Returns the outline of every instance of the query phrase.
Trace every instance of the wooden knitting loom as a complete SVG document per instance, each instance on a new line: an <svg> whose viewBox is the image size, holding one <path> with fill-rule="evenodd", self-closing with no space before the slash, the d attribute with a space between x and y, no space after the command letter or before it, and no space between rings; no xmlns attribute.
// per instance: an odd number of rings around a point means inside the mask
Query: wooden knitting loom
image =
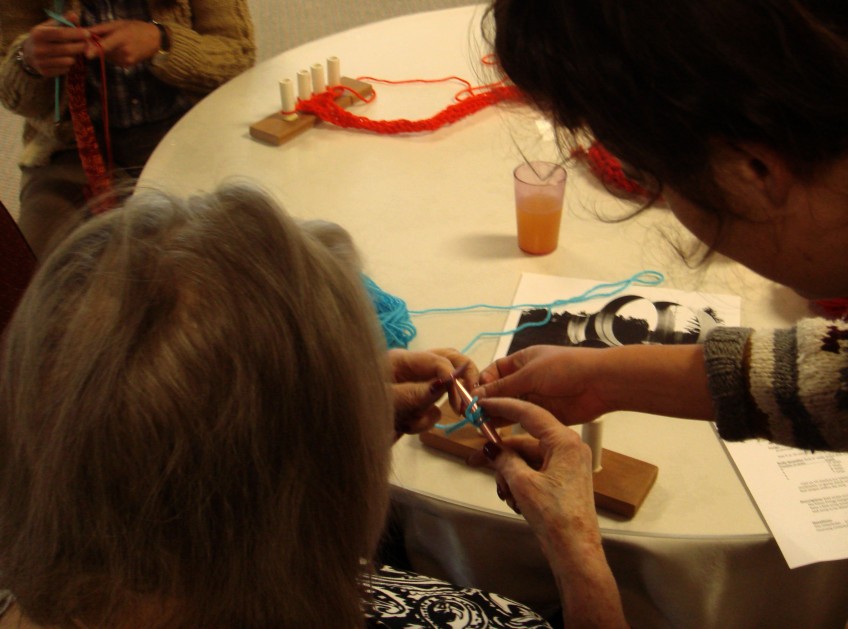
<svg viewBox="0 0 848 629"><path fill-rule="evenodd" d="M601 449L599 443L594 444L585 438L586 432L583 437L593 449L593 460L596 456L595 444L600 454L601 465L593 474L594 499L596 507L629 519L635 515L656 480L658 473L658 466L606 449ZM428 446L458 457L464 460L473 453L482 449L487 440L473 426L467 424L449 435L439 428L434 428L419 435L421 442ZM447 402L441 406L443 423L452 423L461 420ZM512 429L509 427L498 430L502 436L508 436Z"/></svg>
<svg viewBox="0 0 848 629"><path fill-rule="evenodd" d="M280 80L281 110L250 126L250 135L258 140L275 145L281 145L316 125L320 120L314 115L296 112L293 84L290 79ZM328 82L331 87L340 85L348 89L335 99L336 103L345 109L359 100L355 94L367 99L373 95L373 85L347 77L340 76L339 61L337 57L331 57L327 60L328 74L325 80L324 67L319 63L313 64L309 71L305 70L298 72L298 87L299 97L304 100L310 98L312 94L324 92Z"/></svg>

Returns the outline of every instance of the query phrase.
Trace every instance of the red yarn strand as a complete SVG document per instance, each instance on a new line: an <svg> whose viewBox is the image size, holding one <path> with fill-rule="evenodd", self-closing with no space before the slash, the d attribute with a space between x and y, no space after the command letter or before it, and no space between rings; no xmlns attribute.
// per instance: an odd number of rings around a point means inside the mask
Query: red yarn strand
<svg viewBox="0 0 848 629"><path fill-rule="evenodd" d="M517 89L511 86L504 86L478 94L474 94L452 104L431 118L419 120L398 119L392 120L372 120L363 116L358 116L345 109L335 102L338 93L330 91L315 95L309 99L300 101L297 106L297 112L313 114L321 120L343 128L353 128L366 130L381 134L393 134L431 132L469 116L492 104L506 100L520 100L520 94Z"/></svg>
<svg viewBox="0 0 848 629"><path fill-rule="evenodd" d="M103 130L109 165L107 169L100 150L93 124L89 115L86 96L86 63L84 57L78 57L67 78L66 87L70 113L79 155L88 182L87 199L96 199L91 209L92 214L98 214L113 208L118 203L112 193L112 152L108 121L108 102L106 90L105 58L102 47L97 40L93 39L99 50L101 69L103 116Z"/></svg>
<svg viewBox="0 0 848 629"><path fill-rule="evenodd" d="M432 117L419 120L398 119L392 120L375 120L352 113L337 103L338 98L348 92L362 103L371 103L376 97L376 90L367 98L348 86L335 86L322 93L298 101L295 112L314 115L321 120L342 128L352 128L390 135L432 132L456 122L494 104L501 102L520 102L524 100L523 95L515 86L499 82L485 85L475 86L461 77L451 76L435 79L390 80L366 76L361 76L357 80L391 85L444 83L453 81L462 84L463 88L455 94L453 103ZM649 199L651 194L625 175L619 161L596 141L587 149L581 147L573 152L572 156L585 160L593 174L609 189L631 196ZM483 59L484 64L492 65L491 59Z"/></svg>

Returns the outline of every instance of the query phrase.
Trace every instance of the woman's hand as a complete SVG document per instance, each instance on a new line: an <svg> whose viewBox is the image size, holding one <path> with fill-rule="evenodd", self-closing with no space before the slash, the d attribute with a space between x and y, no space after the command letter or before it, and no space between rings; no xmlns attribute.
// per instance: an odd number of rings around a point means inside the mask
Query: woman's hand
<svg viewBox="0 0 848 629"><path fill-rule="evenodd" d="M480 397L516 397L535 403L551 412L562 422L569 425L588 422L606 413L627 410L676 417L713 420L715 413L707 382L702 344L681 345L632 345L610 348L587 348L548 346L532 346L496 361L481 373L482 387L472 392Z"/></svg>
<svg viewBox="0 0 848 629"><path fill-rule="evenodd" d="M535 345L498 360L483 371L480 378L482 386L473 393L481 397L516 397L536 404L550 411L564 424L573 424L588 422L611 410L599 388L594 385L599 368L600 353L607 350L588 348L568 348L556 346Z"/></svg>
<svg viewBox="0 0 848 629"><path fill-rule="evenodd" d="M455 373L469 389L477 385L479 372L475 364L468 358L453 349L438 349L427 351L411 351L399 349L392 349L388 353L392 373L395 414L395 428L398 435L419 433L427 430L440 420L441 412L435 403L448 391L452 406L458 410L460 402L451 386Z"/></svg>
<svg viewBox="0 0 848 629"><path fill-rule="evenodd" d="M99 38L99 43L103 50L106 60L119 67L130 67L153 57L160 50L162 36L158 27L151 23L138 20L115 20L101 23L88 27L88 31ZM95 58L98 54L97 47L91 46L86 52L87 58Z"/></svg>
<svg viewBox="0 0 848 629"><path fill-rule="evenodd" d="M73 66L78 56L84 54L90 44L90 35L87 30L79 28L73 28L61 25L52 18L37 25L30 30L29 35L22 45L23 61L26 65L45 77L54 77L66 75ZM63 15L67 20L75 24L79 21L78 16L74 13L70 12Z"/></svg>
<svg viewBox="0 0 848 629"><path fill-rule="evenodd" d="M549 538L552 532L570 538L574 535L587 535L598 537L593 493L591 451L575 431L562 425L551 413L529 402L505 398L486 398L479 403L489 416L501 422L520 423L530 436L506 437L503 449L490 442L484 450L497 474L498 492L513 508L524 516L539 538L547 554L554 545Z"/></svg>
<svg viewBox="0 0 848 629"><path fill-rule="evenodd" d="M519 422L530 436L506 438L503 448L491 442L487 443L484 450L496 472L499 496L524 517L539 540L559 587L565 623L567 627L627 627L618 590L604 554L594 505L591 452L575 431L564 426L548 412L530 403L515 399L489 398L479 402L490 417L512 423Z"/></svg>

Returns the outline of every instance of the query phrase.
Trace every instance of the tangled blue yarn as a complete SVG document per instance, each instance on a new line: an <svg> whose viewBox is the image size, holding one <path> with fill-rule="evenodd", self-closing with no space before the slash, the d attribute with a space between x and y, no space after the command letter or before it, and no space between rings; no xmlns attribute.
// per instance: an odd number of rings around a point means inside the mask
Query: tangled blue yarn
<svg viewBox="0 0 848 629"><path fill-rule="evenodd" d="M377 313L387 344L389 348L407 348L410 342L415 338L417 331L411 320L406 304L403 300L384 291L372 280L361 273L362 280Z"/></svg>

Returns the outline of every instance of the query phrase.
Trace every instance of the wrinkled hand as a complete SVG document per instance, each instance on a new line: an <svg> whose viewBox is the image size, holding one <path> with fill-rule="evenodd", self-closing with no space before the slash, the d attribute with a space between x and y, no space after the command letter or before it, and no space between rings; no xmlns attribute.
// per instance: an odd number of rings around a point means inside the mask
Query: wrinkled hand
<svg viewBox="0 0 848 629"><path fill-rule="evenodd" d="M477 385L479 371L471 360L453 349L438 349L422 352L394 349L388 352L393 381L393 392L395 411L395 428L397 433L413 434L426 431L439 421L441 412L435 403L448 391L454 409L459 409L460 401L455 395L451 382L451 375L458 369L464 369L460 377L469 389Z"/></svg>
<svg viewBox="0 0 848 629"><path fill-rule="evenodd" d="M550 411L562 422L569 425L588 422L611 410L596 385L597 360L603 350L590 348L572 348L539 345L529 347L498 360L486 368L482 373L480 379L482 386L472 393L482 398L491 397L515 397L534 403Z"/></svg>
<svg viewBox="0 0 848 629"><path fill-rule="evenodd" d="M51 19L37 25L30 30L28 38L23 42L22 49L25 63L45 77L54 77L66 75L74 64L77 56L84 54L90 45L90 35L87 30L79 28L73 28L61 25ZM63 16L74 24L78 24L79 18L75 13L69 12Z"/></svg>
<svg viewBox="0 0 848 629"><path fill-rule="evenodd" d="M519 422L531 437L505 438L503 448L491 442L486 445L485 452L496 471L499 493L514 510L521 512L537 537L549 562L559 588L563 611L564 626L618 628L627 626L617 585L604 555L593 497L591 452L574 430L564 426L547 411L524 401L501 398L492 398L480 401L489 416L511 422Z"/></svg>
<svg viewBox="0 0 848 629"><path fill-rule="evenodd" d="M486 445L485 452L496 472L499 496L514 510L523 515L541 542L546 553L553 553L555 547L561 547L562 537L576 541L597 535L597 520L593 494L591 450L574 430L564 426L547 411L528 402L504 398L488 398L480 402L490 417L514 423L520 423L529 435L504 438L504 449L492 443ZM557 544L552 539L553 535L557 536Z"/></svg>
<svg viewBox="0 0 848 629"><path fill-rule="evenodd" d="M99 38L99 43L103 50L106 60L115 65L122 67L130 67L153 57L160 50L161 40L161 34L159 30L154 24L138 20L116 20L89 26L88 31ZM98 49L94 46L90 46L86 51L86 56L90 59L98 56Z"/></svg>

